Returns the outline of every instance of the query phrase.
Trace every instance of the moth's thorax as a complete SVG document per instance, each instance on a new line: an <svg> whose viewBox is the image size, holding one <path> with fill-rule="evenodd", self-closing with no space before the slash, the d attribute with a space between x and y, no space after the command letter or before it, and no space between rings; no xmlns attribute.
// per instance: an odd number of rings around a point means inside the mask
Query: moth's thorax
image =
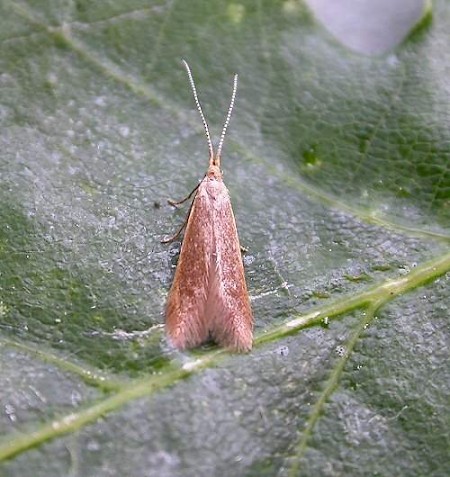
<svg viewBox="0 0 450 477"><path fill-rule="evenodd" d="M214 165L210 165L207 171L206 176L207 177L211 180L223 181L222 180L222 173L219 167L219 166L212 164Z"/></svg>

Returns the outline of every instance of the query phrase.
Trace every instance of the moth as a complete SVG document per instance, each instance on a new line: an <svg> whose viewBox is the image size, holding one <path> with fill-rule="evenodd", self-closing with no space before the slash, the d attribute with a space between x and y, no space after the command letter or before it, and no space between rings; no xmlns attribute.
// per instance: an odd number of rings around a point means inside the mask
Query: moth
<svg viewBox="0 0 450 477"><path fill-rule="evenodd" d="M182 60L186 69L196 105L202 120L209 148L209 167L203 179L190 195L181 201L169 203L176 205L183 203L195 194L186 220L181 229L172 237L163 241L167 243L174 240L186 228L173 283L169 292L165 313L166 333L171 343L178 349L192 348L210 340L232 351L247 352L251 350L253 337L253 317L245 279L243 263L235 219L232 208L229 193L224 183L220 167L223 144L235 101L238 75L234 76L233 92L217 149L213 147L208 125L199 101L193 77L188 62Z"/></svg>

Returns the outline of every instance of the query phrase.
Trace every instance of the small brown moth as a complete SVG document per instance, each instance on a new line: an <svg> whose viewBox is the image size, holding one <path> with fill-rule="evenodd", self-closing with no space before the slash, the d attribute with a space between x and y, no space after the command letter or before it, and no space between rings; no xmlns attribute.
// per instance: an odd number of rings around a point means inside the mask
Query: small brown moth
<svg viewBox="0 0 450 477"><path fill-rule="evenodd" d="M220 166L222 147L234 104L237 86L237 74L234 78L233 92L217 150L214 151L208 126L199 101L194 81L188 63L183 60L189 79L195 102L203 123L209 148L209 167L204 178L189 196L180 202L170 202L174 205L182 203L195 192L187 220L179 232L165 242L169 242L176 238L186 225L185 233L173 283L169 293L166 309L166 332L172 344L179 349L193 348L211 339L220 345L234 351L243 352L251 351L252 345L253 318L245 278L237 229L228 191L223 181Z"/></svg>

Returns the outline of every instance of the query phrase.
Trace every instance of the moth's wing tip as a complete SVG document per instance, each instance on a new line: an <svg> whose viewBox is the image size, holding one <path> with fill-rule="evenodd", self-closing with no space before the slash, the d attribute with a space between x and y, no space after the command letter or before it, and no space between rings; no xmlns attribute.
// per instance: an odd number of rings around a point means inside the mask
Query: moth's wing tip
<svg viewBox="0 0 450 477"><path fill-rule="evenodd" d="M248 345L236 344L226 345L221 343L217 343L231 353L243 354L247 354L251 352L252 350L252 344Z"/></svg>
<svg viewBox="0 0 450 477"><path fill-rule="evenodd" d="M253 334L251 329L246 331L246 333L236 334L236 330L229 330L228 334L223 334L220 336L213 336L214 340L221 346L227 349L232 352L245 354L251 352L253 345Z"/></svg>
<svg viewBox="0 0 450 477"><path fill-rule="evenodd" d="M167 334L167 339L170 345L174 348L180 351L184 351L187 348L186 343L184 340L174 337L169 334Z"/></svg>
<svg viewBox="0 0 450 477"><path fill-rule="evenodd" d="M241 336L237 337L237 339L235 343L235 350L239 353L248 353L252 350L253 344L253 337L251 329L246 336Z"/></svg>
<svg viewBox="0 0 450 477"><path fill-rule="evenodd" d="M186 330L187 329L181 330L178 328L173 329L169 326L166 330L166 335L169 343L175 348L181 351L194 348L202 344L207 340L207 336L203 330L193 328Z"/></svg>
<svg viewBox="0 0 450 477"><path fill-rule="evenodd" d="M252 350L252 343L248 344L240 344L232 349L234 351L241 354L247 354L251 352Z"/></svg>

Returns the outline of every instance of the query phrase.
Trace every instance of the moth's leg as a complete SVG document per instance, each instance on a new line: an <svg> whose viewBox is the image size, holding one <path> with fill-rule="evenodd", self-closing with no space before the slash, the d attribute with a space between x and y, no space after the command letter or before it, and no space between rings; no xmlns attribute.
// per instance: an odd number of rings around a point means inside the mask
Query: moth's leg
<svg viewBox="0 0 450 477"><path fill-rule="evenodd" d="M191 198L192 196L197 190L200 184L200 182L189 194L188 196L179 201L174 201L170 199L168 201L169 204L175 207L182 204Z"/></svg>
<svg viewBox="0 0 450 477"><path fill-rule="evenodd" d="M192 200L189 210L183 223L179 230L173 235L165 239L161 240L161 243L165 244L170 243L174 241L180 236L187 224L190 216L193 204ZM190 198L194 192L196 192L198 188L198 185L186 198L179 202L177 202L171 205L179 204L184 202ZM171 203L170 200L169 203Z"/></svg>
<svg viewBox="0 0 450 477"><path fill-rule="evenodd" d="M188 222L189 214L188 214L182 225L178 231L173 235L167 238L161 240L160 242L164 244L170 243L176 240L181 234L186 226L187 222Z"/></svg>

